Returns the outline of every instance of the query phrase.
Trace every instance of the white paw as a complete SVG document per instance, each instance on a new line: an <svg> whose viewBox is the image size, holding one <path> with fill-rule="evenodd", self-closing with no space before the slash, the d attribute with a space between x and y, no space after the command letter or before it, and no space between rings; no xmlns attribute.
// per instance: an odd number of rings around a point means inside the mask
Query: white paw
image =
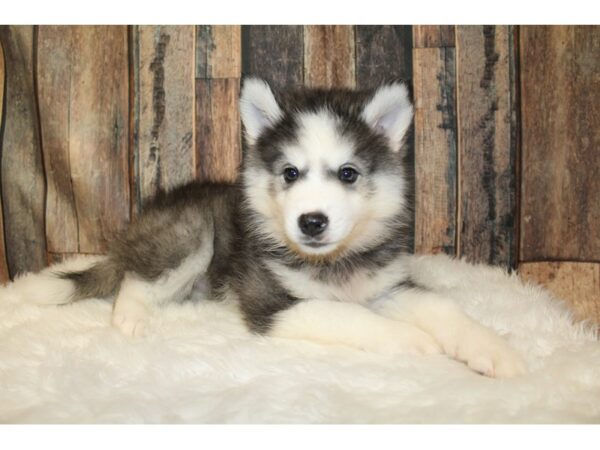
<svg viewBox="0 0 600 450"><path fill-rule="evenodd" d="M120 308L116 307L112 316L112 324L121 331L124 335L134 337L143 337L146 333L148 318L148 312L142 305L127 305L127 308Z"/></svg>
<svg viewBox="0 0 600 450"><path fill-rule="evenodd" d="M422 355L430 355L443 353L443 349L432 336L417 327L407 323L399 323L393 337L387 342L383 350L384 353L399 354Z"/></svg>
<svg viewBox="0 0 600 450"><path fill-rule="evenodd" d="M449 354L455 358L466 363L473 370L489 377L502 378L509 378L521 375L527 372L527 366L524 360L519 353L515 350L502 338L490 330L483 327L477 327L478 329L466 334L464 340Z"/></svg>

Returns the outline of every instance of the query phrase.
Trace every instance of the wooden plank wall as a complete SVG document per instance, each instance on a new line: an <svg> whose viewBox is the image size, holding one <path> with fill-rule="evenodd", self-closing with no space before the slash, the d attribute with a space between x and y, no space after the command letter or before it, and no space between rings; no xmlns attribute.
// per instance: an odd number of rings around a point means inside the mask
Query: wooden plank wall
<svg viewBox="0 0 600 450"><path fill-rule="evenodd" d="M279 86L369 87L390 79L403 78L413 89L415 121L407 156L414 212L414 249L421 253L442 253L519 270L524 278L547 285L560 296L569 299L581 316L599 319L600 227L600 184L597 173L600 168L599 27L421 26L195 26L1 26L0 76L2 101L0 228L0 281L78 253L104 253L107 239L141 212L145 201L157 191L191 180L234 181L242 156L237 98L244 75L260 76Z"/></svg>
<svg viewBox="0 0 600 450"><path fill-rule="evenodd" d="M566 298L573 305L578 316L600 320L600 176L600 50L600 26L523 26L520 30L522 113L522 158L520 230L520 271L525 278L549 286L560 298Z"/></svg>

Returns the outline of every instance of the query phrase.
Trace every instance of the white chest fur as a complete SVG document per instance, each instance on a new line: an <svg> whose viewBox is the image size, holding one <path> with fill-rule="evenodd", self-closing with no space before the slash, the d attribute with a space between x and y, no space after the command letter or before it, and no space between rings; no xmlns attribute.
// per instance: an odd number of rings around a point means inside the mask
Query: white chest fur
<svg viewBox="0 0 600 450"><path fill-rule="evenodd" d="M310 299L329 300L364 304L381 296L407 277L408 271L404 259L400 258L374 273L366 270L358 270L347 280L341 283L334 283L317 280L311 268L293 269L276 262L270 260L267 264L284 288L297 298L309 300Z"/></svg>

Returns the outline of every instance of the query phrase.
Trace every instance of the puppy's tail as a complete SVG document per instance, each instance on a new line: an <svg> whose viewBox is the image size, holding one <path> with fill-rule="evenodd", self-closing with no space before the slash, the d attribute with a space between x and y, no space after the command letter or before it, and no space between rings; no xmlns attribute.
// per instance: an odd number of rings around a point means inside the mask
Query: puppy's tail
<svg viewBox="0 0 600 450"><path fill-rule="evenodd" d="M123 277L123 272L109 257L91 257L77 257L47 268L37 273L28 273L18 277L11 283L0 289L0 299L15 302L42 305L56 305L65 304L88 298L106 298L115 294Z"/></svg>

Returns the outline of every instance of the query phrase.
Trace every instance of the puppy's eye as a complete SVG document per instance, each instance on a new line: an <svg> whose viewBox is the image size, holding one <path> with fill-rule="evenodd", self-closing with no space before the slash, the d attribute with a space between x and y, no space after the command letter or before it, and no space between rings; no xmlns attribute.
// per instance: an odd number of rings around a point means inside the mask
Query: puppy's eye
<svg viewBox="0 0 600 450"><path fill-rule="evenodd" d="M299 172L297 168L289 166L291 167L285 167L283 174L284 179L288 184L297 180L299 176Z"/></svg>
<svg viewBox="0 0 600 450"><path fill-rule="evenodd" d="M359 174L357 170L351 167L341 167L338 172L338 176L339 180L345 183L351 184L355 182L358 178Z"/></svg>

